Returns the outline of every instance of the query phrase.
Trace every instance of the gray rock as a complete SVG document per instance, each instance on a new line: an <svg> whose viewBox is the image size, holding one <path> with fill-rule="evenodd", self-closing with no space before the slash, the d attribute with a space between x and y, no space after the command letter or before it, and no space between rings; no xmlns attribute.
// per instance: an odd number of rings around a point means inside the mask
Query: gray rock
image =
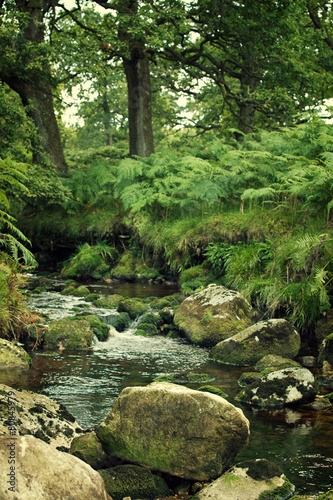
<svg viewBox="0 0 333 500"><path fill-rule="evenodd" d="M257 363L260 359L269 354L278 355L287 358L292 358L296 356L300 348L300 335L290 323L283 319L273 319L266 321L261 321L251 326L239 333L217 344L210 352L210 357L216 361L229 364L241 366L253 365Z"/></svg>
<svg viewBox="0 0 333 500"><path fill-rule="evenodd" d="M156 470L187 479L202 481L217 477L232 464L237 453L247 445L249 434L249 423L242 411L219 396L186 388L179 385L167 383L153 383L145 387L129 387L123 390L106 419L95 431L105 451L122 459Z"/></svg>
<svg viewBox="0 0 333 500"><path fill-rule="evenodd" d="M228 289L222 286L210 285L207 288L190 296L184 300L177 310L174 317L174 323L185 335L188 340L194 344L212 347L222 340L232 336L248 327L251 323L251 319L252 309L249 303L237 292Z"/></svg>
<svg viewBox="0 0 333 500"><path fill-rule="evenodd" d="M307 368L287 368L282 370L274 371L264 376L259 380L254 382L245 388L238 394L237 399L241 402L261 407L283 407L286 405L313 401L317 393L317 385L313 375Z"/></svg>
<svg viewBox="0 0 333 500"><path fill-rule="evenodd" d="M69 448L71 442L74 437L79 435L83 431L76 422L73 416L61 405L46 396L29 391L19 390L0 384L0 433L10 435L12 426L18 435L32 435L50 444L54 447Z"/></svg>
<svg viewBox="0 0 333 500"><path fill-rule="evenodd" d="M295 489L294 487L283 474L282 470L274 464L265 460L254 460L241 463L235 466L209 485L205 487L191 499L194 500L255 500L264 499L284 500L290 497Z"/></svg>
<svg viewBox="0 0 333 500"><path fill-rule="evenodd" d="M266 370L268 369L272 371L279 370L286 368L293 367L302 367L299 363L291 359L276 355L270 354L265 356L259 360L254 368L259 371Z"/></svg>
<svg viewBox="0 0 333 500"><path fill-rule="evenodd" d="M33 436L0 436L0 481L3 488L7 486L6 491L8 497L17 500L34 500L38 499L49 500L111 500L105 489L104 483L100 475L87 464L73 456L59 451ZM7 498L3 489L1 498ZM9 457L15 461L11 464L8 463ZM9 492L7 488L13 488Z"/></svg>

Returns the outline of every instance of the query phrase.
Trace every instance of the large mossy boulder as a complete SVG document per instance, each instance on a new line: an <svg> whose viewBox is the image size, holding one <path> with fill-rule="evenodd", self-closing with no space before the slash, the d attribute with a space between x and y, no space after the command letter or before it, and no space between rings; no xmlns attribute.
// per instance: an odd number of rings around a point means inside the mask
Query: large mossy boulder
<svg viewBox="0 0 333 500"><path fill-rule="evenodd" d="M100 442L95 432L93 430L92 432L86 433L76 437L72 441L70 447L70 453L88 464L95 469L98 469L108 467L109 463L108 456L104 451Z"/></svg>
<svg viewBox="0 0 333 500"><path fill-rule="evenodd" d="M39 499L50 500L78 499L83 500L111 500L106 491L104 483L100 475L87 464L72 455L59 451L42 441L32 436L18 436L12 437L0 436L0 478L3 494L1 498L7 498L30 500L35 500ZM8 464L8 458L11 451L15 454L15 465ZM9 491L10 486L13 490Z"/></svg>
<svg viewBox="0 0 333 500"><path fill-rule="evenodd" d="M253 365L257 363L260 359L269 354L277 354L286 358L294 358L297 354L300 348L301 339L299 334L293 326L287 321L283 319L272 319L265 321L261 321L249 327L230 338L224 340L216 345L210 352L210 357L214 360L223 363L241 366Z"/></svg>
<svg viewBox="0 0 333 500"><path fill-rule="evenodd" d="M163 297L155 298L149 302L151 303L150 304L151 308L160 310L166 307L168 307L172 308L181 304L184 298L184 296L179 293L175 293L175 294L168 295Z"/></svg>
<svg viewBox="0 0 333 500"><path fill-rule="evenodd" d="M200 392L177 385L166 383L153 383L145 387L128 387L122 391L105 421L97 427L96 433L102 443L104 450L109 454L140 465L152 470L156 470L187 479L203 481L218 477L232 464L238 452L247 445L249 434L249 423L242 411L220 397L206 392Z"/></svg>
<svg viewBox="0 0 333 500"><path fill-rule="evenodd" d="M285 500L293 494L295 488L284 475L282 470L275 464L266 460L257 459L259 460L251 460L237 464L216 480L204 488L191 499L193 500Z"/></svg>
<svg viewBox="0 0 333 500"><path fill-rule="evenodd" d="M317 393L317 386L314 376L308 369L301 367L295 367L274 371L262 377L246 387L237 395L237 399L243 403L264 408L281 408L288 405L293 405L313 401Z"/></svg>
<svg viewBox="0 0 333 500"><path fill-rule="evenodd" d="M76 423L75 418L68 412L64 406L51 399L44 395L38 394L30 391L20 390L0 384L0 434L10 434L11 424L15 429L15 433L21 435L32 435L55 447L60 447L68 450L72 439L80 435L83 431L80 426ZM15 409L15 417L13 420L11 409Z"/></svg>
<svg viewBox="0 0 333 500"><path fill-rule="evenodd" d="M112 500L123 500L124 498L152 500L159 498L168 496L170 492L169 488L163 478L142 467L135 465L126 464L107 469L101 470L99 472L103 479L108 493L112 498Z"/></svg>
<svg viewBox="0 0 333 500"><path fill-rule="evenodd" d="M73 318L63 319L51 322L49 329L45 333L45 347L49 350L61 349L72 350L87 350L91 347L94 335L92 330L88 321L84 320L73 320Z"/></svg>
<svg viewBox="0 0 333 500"><path fill-rule="evenodd" d="M0 339L0 370L24 370L29 369L31 363L31 359L27 352L21 347L5 339Z"/></svg>
<svg viewBox="0 0 333 500"><path fill-rule="evenodd" d="M174 323L184 334L189 341L198 345L211 347L223 340L232 336L248 327L251 323L251 319L252 309L249 303L237 292L228 289L222 286L210 285L205 289L186 298L181 304L177 310L174 317Z"/></svg>

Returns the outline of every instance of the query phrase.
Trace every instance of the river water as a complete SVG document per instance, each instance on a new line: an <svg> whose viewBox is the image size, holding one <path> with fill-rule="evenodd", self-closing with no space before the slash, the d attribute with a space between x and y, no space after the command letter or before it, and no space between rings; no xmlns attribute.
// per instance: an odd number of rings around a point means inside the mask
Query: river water
<svg viewBox="0 0 333 500"><path fill-rule="evenodd" d="M104 420L122 389L128 386L148 384L161 374L189 371L208 373L215 379L210 384L220 388L229 395L229 401L242 409L249 420L251 433L249 447L237 456L236 462L257 458L266 458L280 466L299 494L318 494L333 488L333 412L331 408L317 411L306 406L273 411L266 411L245 407L234 399L239 391L237 382L244 369L221 365L211 361L208 356L208 349L193 346L181 339L169 339L162 336L144 337L134 335L136 325L134 322L127 331L113 335L105 342L95 342L91 351L84 353L65 353L50 355L36 354L31 369L18 380L0 379L0 383L7 383L15 387L42 393L65 405L83 428L93 428ZM56 285L55 291L42 293L30 299L29 308L48 314L52 320L73 314L78 310L91 310L109 325L117 312L93 307L82 299L60 295L61 285ZM120 293L129 297L162 296L177 292L175 288L168 286L125 284L127 285L90 286L91 291L104 293Z"/></svg>

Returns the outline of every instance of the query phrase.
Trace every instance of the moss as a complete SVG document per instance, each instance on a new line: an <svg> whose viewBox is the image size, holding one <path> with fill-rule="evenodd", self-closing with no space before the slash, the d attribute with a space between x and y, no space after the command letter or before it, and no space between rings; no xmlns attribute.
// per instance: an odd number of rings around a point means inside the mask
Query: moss
<svg viewBox="0 0 333 500"><path fill-rule="evenodd" d="M129 298L127 299L123 299L119 304L119 309L118 307L119 312L127 312L129 315L131 319L135 319L143 314L147 311L148 307L144 302L138 299Z"/></svg>
<svg viewBox="0 0 333 500"><path fill-rule="evenodd" d="M333 489L317 497L316 500L333 500Z"/></svg>
<svg viewBox="0 0 333 500"><path fill-rule="evenodd" d="M181 385L196 384L200 384L209 382L215 379L211 375L204 373L193 373L189 373L169 374L159 376L154 379L154 381L159 382L168 382L177 384Z"/></svg>
<svg viewBox="0 0 333 500"><path fill-rule="evenodd" d="M241 376L238 381L238 385L241 387L246 387L246 386L251 384L261 378L262 378L263 374L262 373L252 372L244 372Z"/></svg>
<svg viewBox="0 0 333 500"><path fill-rule="evenodd" d="M82 319L87 320L89 324L91 329L98 339L100 341L106 341L109 335L109 327L104 323L95 315L84 315L82 316L78 316L73 319Z"/></svg>
<svg viewBox="0 0 333 500"><path fill-rule="evenodd" d="M145 330L141 329L137 329L135 332L135 335L140 336L149 336L149 332L148 334Z"/></svg>
<svg viewBox="0 0 333 500"><path fill-rule="evenodd" d="M88 288L82 285L73 290L70 294L71 295L78 297L87 297L90 293L90 292Z"/></svg>
<svg viewBox="0 0 333 500"><path fill-rule="evenodd" d="M119 261L115 267L111 271L111 276L115 278L130 281L134 281L136 277L136 271L137 261L136 257L129 252L125 252L121 257Z"/></svg>
<svg viewBox="0 0 333 500"><path fill-rule="evenodd" d="M161 298L157 298L153 300L150 302L150 306L154 309L162 309L166 307L171 307L179 305L183 300L183 296L181 294L177 293L175 294L169 295Z"/></svg>
<svg viewBox="0 0 333 500"><path fill-rule="evenodd" d="M207 392L217 395L225 399L229 396L220 389L216 387L208 385L206 385L198 388L198 391Z"/></svg>
<svg viewBox="0 0 333 500"><path fill-rule="evenodd" d="M129 326L130 325L132 320L127 312L122 312L118 314L120 315L115 316L115 318L113 322L113 326L115 327L117 331L122 332L126 330Z"/></svg>
<svg viewBox="0 0 333 500"><path fill-rule="evenodd" d="M70 453L80 459L92 466L94 468L99 468L108 461L107 456L103 450L101 443L94 432L91 432L74 438L71 443L70 449Z"/></svg>
<svg viewBox="0 0 333 500"><path fill-rule="evenodd" d="M270 491L266 491L261 493L258 500L285 500L289 498L295 490L295 488L288 479L284 476L283 477L284 481L285 481L283 485L281 486L276 487L274 490Z"/></svg>
<svg viewBox="0 0 333 500"><path fill-rule="evenodd" d="M158 330L156 326L152 324L142 323L140 325L140 330L142 330L146 333L144 334L151 336L156 335L158 334Z"/></svg>
<svg viewBox="0 0 333 500"><path fill-rule="evenodd" d="M156 326L161 324L162 320L160 314L158 314L148 313L143 316L137 325L141 327L141 324L147 324L156 325Z"/></svg>
<svg viewBox="0 0 333 500"><path fill-rule="evenodd" d="M61 345L63 348L71 350L86 350L90 348L93 340L93 334L88 321L80 319L73 321L73 319L60 319L62 320L53 321L50 326L49 330L46 331L45 336L45 340L47 349L56 349Z"/></svg>
<svg viewBox="0 0 333 500"><path fill-rule="evenodd" d="M110 309L114 309L118 310L120 302L124 299L123 298L122 296L117 294L113 294L105 297L102 297L95 301L94 304L97 307Z"/></svg>
<svg viewBox="0 0 333 500"><path fill-rule="evenodd" d="M65 287L61 292L62 295L70 295L74 292L76 287L72 285L69 285Z"/></svg>
<svg viewBox="0 0 333 500"><path fill-rule="evenodd" d="M111 496L113 500L121 500L125 497L129 497L133 499L143 498L149 500L151 500L169 495L170 491L165 481L159 476L155 475L145 468L134 465L123 465L108 469L100 470L99 472L103 479L108 493Z"/></svg>

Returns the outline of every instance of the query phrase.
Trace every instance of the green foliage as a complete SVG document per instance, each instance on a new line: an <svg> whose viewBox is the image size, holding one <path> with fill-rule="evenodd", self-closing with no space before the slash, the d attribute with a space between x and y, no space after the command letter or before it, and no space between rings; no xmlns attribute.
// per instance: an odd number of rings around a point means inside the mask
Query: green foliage
<svg viewBox="0 0 333 500"><path fill-rule="evenodd" d="M14 189L20 190L20 192L27 192L27 188L23 183L26 179L27 165L15 162L7 158L6 160L0 159L0 247L17 261L21 259L28 265L36 266L36 262L31 252L27 249L25 245L30 243L28 239L15 225L16 219L9 214L9 201L7 195L7 191Z"/></svg>
<svg viewBox="0 0 333 500"><path fill-rule="evenodd" d="M103 242L91 247L88 243L79 246L77 254L73 255L64 266L61 273L63 277L67 278L82 279L92 278L99 279L105 274L110 271L110 267L111 265L117 257L117 251Z"/></svg>
<svg viewBox="0 0 333 500"><path fill-rule="evenodd" d="M22 287L26 280L21 273L22 269L15 261L2 252L0 252L0 337L12 340L22 340L23 335L29 335L29 331L32 325L37 333L36 344L39 338L36 323L39 319L39 315L30 312L25 306L24 301L24 297L22 293Z"/></svg>

